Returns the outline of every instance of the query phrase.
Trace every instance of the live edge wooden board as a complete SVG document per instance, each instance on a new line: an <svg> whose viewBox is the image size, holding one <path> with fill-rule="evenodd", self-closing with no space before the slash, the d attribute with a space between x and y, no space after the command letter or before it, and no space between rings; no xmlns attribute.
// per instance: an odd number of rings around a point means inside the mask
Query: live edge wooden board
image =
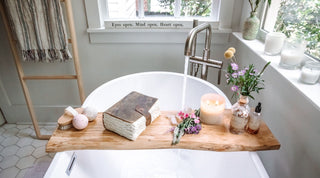
<svg viewBox="0 0 320 178"><path fill-rule="evenodd" d="M163 111L160 116L151 124L145 130L135 141L131 141L105 129L102 122L102 114L100 113L95 121L89 123L88 127L82 131L78 131L73 128L66 130L60 130L56 129L47 144L46 149L47 152L60 152L70 150L126 150L149 149L173 149L177 148L184 149L200 150L223 151L252 151L273 150L277 150L280 148L280 144L263 121L258 134L254 135L246 133L239 135L232 134L228 131L231 114L231 110L225 110L223 124L219 125L210 125L202 124L202 129L199 134L187 134L183 136L179 144L175 145L171 145L173 135L169 130L172 126L169 119L165 118L167 114L173 114L174 112Z"/></svg>

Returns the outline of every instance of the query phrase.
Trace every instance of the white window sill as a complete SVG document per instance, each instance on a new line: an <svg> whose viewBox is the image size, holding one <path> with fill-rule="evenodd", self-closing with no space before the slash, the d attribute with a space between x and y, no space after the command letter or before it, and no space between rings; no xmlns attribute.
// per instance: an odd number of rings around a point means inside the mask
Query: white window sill
<svg viewBox="0 0 320 178"><path fill-rule="evenodd" d="M188 34L191 29L132 29L115 29L97 28L92 29L87 29L90 39L90 43L138 43L176 44L184 44ZM213 29L212 42L214 44L225 44L229 42L229 36L233 31L230 29ZM204 32L199 34L198 42L199 44L204 43Z"/></svg>
<svg viewBox="0 0 320 178"><path fill-rule="evenodd" d="M289 70L283 69L279 67L280 57L280 55L273 56L269 56L265 54L264 53L264 45L265 44L260 41L256 40L249 41L242 38L242 33L236 32L235 32L231 34L235 37L240 41L247 46L262 59L266 61L271 61L271 66L292 84L292 87L294 87L298 90L316 107L320 110L320 83L313 85L304 84L299 81L299 79L301 71L299 70Z"/></svg>

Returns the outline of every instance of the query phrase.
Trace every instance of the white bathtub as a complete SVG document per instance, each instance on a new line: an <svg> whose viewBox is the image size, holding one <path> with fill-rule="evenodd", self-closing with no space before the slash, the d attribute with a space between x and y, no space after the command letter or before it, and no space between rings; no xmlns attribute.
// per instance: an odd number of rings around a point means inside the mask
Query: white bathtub
<svg viewBox="0 0 320 178"><path fill-rule="evenodd" d="M98 178L102 177L113 178L148 178L150 177L163 178L179 177L184 178L202 178L221 177L225 178L232 177L242 178L269 177L256 152L224 152L202 151L178 149L156 149L154 150L81 150L62 152L56 154L45 176L47 178L66 178L70 177L79 178ZM105 110L133 90L141 93L159 98L160 106L161 110L181 110L183 74L167 72L146 72L124 76L106 83L100 86L89 95L83 105L83 107L92 106L96 108L101 112ZM186 106L199 109L201 96L206 93L218 93L224 96L223 92L213 85L203 80L188 75L187 79ZM72 164L70 175L65 172L70 166L70 161L73 155L77 155ZM226 98L226 107L231 108L230 101Z"/></svg>

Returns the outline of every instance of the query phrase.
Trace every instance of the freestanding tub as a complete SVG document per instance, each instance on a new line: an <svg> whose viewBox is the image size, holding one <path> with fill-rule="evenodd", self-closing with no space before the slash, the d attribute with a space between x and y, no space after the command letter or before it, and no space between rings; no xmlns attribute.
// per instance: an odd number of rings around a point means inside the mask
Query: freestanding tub
<svg viewBox="0 0 320 178"><path fill-rule="evenodd" d="M179 149L155 149L153 150L80 150L61 152L56 154L52 162L45 175L46 178L66 178L70 177L79 178L98 178L102 177L119 178L147 178L151 177L162 178L202 178L221 177L226 178L231 177L244 178L269 177L256 152L223 152L203 151ZM161 110L180 110L182 103L182 89L184 76L182 74L167 72L147 72L129 75L115 79L100 86L91 93L84 102L83 107L90 106L97 108L101 113L130 92L135 91L158 98L160 103ZM230 108L231 104L222 91L208 82L191 76L187 76L185 107L200 108L200 97L206 93L217 93L226 97L226 108Z"/></svg>

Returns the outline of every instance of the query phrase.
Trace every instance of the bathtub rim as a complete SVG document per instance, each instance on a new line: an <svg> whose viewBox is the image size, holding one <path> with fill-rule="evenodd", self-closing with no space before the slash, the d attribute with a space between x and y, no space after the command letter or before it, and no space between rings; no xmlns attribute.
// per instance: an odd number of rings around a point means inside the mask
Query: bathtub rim
<svg viewBox="0 0 320 178"><path fill-rule="evenodd" d="M83 108L87 106L93 96L105 87L106 87L122 80L128 79L129 78L133 78L139 76L154 74L168 75L172 75L182 77L184 77L184 74L175 72L159 71L149 71L147 72L142 72L125 75L111 80L104 83L99 86L90 93L86 98L84 102L81 107L83 107ZM218 94L223 96L226 100L226 109L230 109L232 105L228 98L226 96L219 88L207 81L193 76L187 75L187 78L198 81L198 82L202 83L215 90Z"/></svg>

